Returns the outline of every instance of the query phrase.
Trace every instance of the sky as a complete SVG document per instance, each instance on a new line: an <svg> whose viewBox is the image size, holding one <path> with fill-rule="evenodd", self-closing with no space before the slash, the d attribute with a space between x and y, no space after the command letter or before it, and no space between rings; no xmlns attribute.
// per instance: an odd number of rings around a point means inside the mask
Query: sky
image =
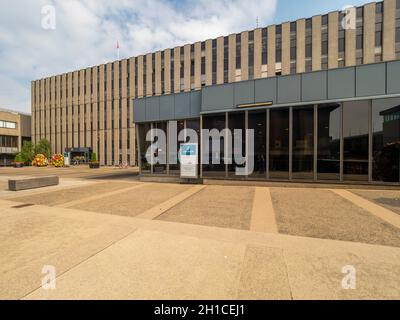
<svg viewBox="0 0 400 320"><path fill-rule="evenodd" d="M257 20L260 27L275 24L341 9L346 5L358 5L368 2L367 0L200 0L21 0L1 0L0 7L0 108L5 108L30 113L31 103L31 81L116 60L117 56L116 46L119 41L121 59L194 42L255 28Z"/></svg>

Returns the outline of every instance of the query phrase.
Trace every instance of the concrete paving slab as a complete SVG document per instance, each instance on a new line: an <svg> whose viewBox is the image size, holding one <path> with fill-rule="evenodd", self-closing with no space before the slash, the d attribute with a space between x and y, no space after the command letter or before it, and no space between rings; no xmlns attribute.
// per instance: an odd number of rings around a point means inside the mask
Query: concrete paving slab
<svg viewBox="0 0 400 320"><path fill-rule="evenodd" d="M122 238L136 229L130 225L124 224L114 224L106 215L97 217L95 221L76 216L70 217L65 209L51 209L39 206L23 209L7 209L2 205L0 211L0 250L1 254L0 273L0 299L18 299L41 286L41 282L43 277L42 268L46 265L54 266L58 275L59 275L99 252L114 242Z"/></svg>
<svg viewBox="0 0 400 320"><path fill-rule="evenodd" d="M328 190L316 190L298 189L294 190L279 188L272 188L271 193L279 230L281 233L301 236L350 241L396 246L400 247L400 230L336 194Z"/></svg>
<svg viewBox="0 0 400 320"><path fill-rule="evenodd" d="M292 299L290 286L288 280L288 275L282 249L272 248L260 246L250 245L246 248L246 253L244 258L238 294L238 299L242 299L246 300L250 299L265 300L280 300L278 299L288 300Z"/></svg>
<svg viewBox="0 0 400 320"><path fill-rule="evenodd" d="M369 212L375 216L392 225L400 229L400 216L392 211L387 209L372 202L347 190L332 190L332 191L361 208Z"/></svg>
<svg viewBox="0 0 400 320"><path fill-rule="evenodd" d="M88 186L95 183L94 181L85 180L79 179L67 179L61 178L58 186L53 186L45 187L37 189L26 190L16 191L18 192L8 190L8 179L12 179L16 176L11 176L7 177L1 177L6 185L5 189L0 189L0 199L13 199L17 197L20 197L34 195L41 195L46 194L53 191L57 191L74 188L84 186ZM17 176L20 178L26 176Z"/></svg>
<svg viewBox="0 0 400 320"><path fill-rule="evenodd" d="M162 215L158 217L158 220L180 222L185 223L238 229L249 230L251 217L252 204L254 196L254 188L249 188L218 186L207 186L207 187L188 199L184 201Z"/></svg>
<svg viewBox="0 0 400 320"><path fill-rule="evenodd" d="M276 221L275 213L273 208L272 201L269 188L256 187L253 202L252 212L251 219L250 230L260 232L267 232L278 233L278 229Z"/></svg>
<svg viewBox="0 0 400 320"><path fill-rule="evenodd" d="M377 205L382 206L400 215L400 191L386 190L351 190L351 192L377 204Z"/></svg>
<svg viewBox="0 0 400 320"><path fill-rule="evenodd" d="M241 266L245 250L244 246L190 237L185 237L157 232L139 230L125 239L108 248L57 279L57 289L53 291L48 291L40 289L27 296L26 299L72 299L235 299Z"/></svg>
<svg viewBox="0 0 400 320"><path fill-rule="evenodd" d="M102 183L96 183L89 186L82 186L74 188L62 189L63 190L49 192L45 194L42 193L12 198L8 200L27 203L50 206L56 206L73 201L82 200L92 196L132 187L132 184L125 182L104 182Z"/></svg>
<svg viewBox="0 0 400 320"><path fill-rule="evenodd" d="M376 261L372 255L365 257L360 256L355 252L348 252L347 250L333 254L329 250L324 254L313 254L312 251L299 253L293 248L284 251L285 261L286 261L290 285L293 298L297 300L311 299L315 300L320 299L389 299L400 299L400 266L399 261ZM345 277L349 275L348 269L342 269L347 266L354 267L355 283L355 289L346 289L341 285ZM344 282L348 284L347 279Z"/></svg>
<svg viewBox="0 0 400 320"><path fill-rule="evenodd" d="M154 219L156 218L168 210L179 204L181 202L187 199L205 188L205 186L201 185L195 185L185 191L150 209L138 215L137 218L148 219Z"/></svg>
<svg viewBox="0 0 400 320"><path fill-rule="evenodd" d="M134 217L150 209L187 190L187 186L183 185L167 184L146 184L139 190L135 190L124 192L92 201L85 202L84 206L78 205L71 207L77 209L82 209L94 212L125 216L129 216Z"/></svg>

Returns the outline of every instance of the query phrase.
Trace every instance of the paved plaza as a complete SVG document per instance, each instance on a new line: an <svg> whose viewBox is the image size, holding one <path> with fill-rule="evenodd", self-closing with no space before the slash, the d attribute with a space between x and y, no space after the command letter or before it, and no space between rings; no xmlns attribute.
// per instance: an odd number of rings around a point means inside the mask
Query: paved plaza
<svg viewBox="0 0 400 320"><path fill-rule="evenodd" d="M351 299L400 299L400 190L382 190L378 187L338 188L327 186L281 186L274 184L223 185L210 182L203 185L165 184L139 181L136 169L102 168L98 170L77 167L60 169L48 168L0 168L0 299ZM9 177L52 175L60 175L60 186L16 192L6 191ZM42 289L43 266L54 266L56 271L56 290ZM342 287L344 266L353 266L356 271L356 288L348 290Z"/></svg>

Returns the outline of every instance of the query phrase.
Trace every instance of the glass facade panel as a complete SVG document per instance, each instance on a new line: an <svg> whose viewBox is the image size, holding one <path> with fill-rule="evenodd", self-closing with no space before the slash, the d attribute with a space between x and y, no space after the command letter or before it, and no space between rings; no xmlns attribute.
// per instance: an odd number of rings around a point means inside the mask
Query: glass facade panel
<svg viewBox="0 0 400 320"><path fill-rule="evenodd" d="M149 131L151 128L151 124L149 123L138 124L139 141L140 161L140 168L142 173L151 173L151 166L146 157L146 153L151 144L150 142L146 141L146 136Z"/></svg>
<svg viewBox="0 0 400 320"><path fill-rule="evenodd" d="M267 140L266 132L267 128L266 123L266 110L261 111L249 111L248 116L248 129L254 130L254 171L251 177L255 177L266 178L266 156Z"/></svg>
<svg viewBox="0 0 400 320"><path fill-rule="evenodd" d="M203 129L214 130L214 139L205 139L199 147L200 155L205 144L208 148L208 164L203 164L203 177L230 177L240 179L244 176L236 176L236 167L245 167L246 143L246 128L254 131L254 154L249 154L254 160L254 170L250 173L249 178L264 179L274 179L313 180L315 175L317 180L339 181L343 172L343 181L368 181L370 175L373 181L400 183L400 98L340 102L292 107L292 117L290 117L290 108L276 108L203 115ZM180 175L179 157L176 164L167 164L157 163L151 167L146 158L146 152L152 143L146 141L146 134L152 128L161 129L167 133L167 122L138 124L139 139L138 143L141 159L140 168L143 173ZM184 128L196 130L200 142L200 119L177 121L177 137ZM223 132L227 123L232 135L232 146L230 154L226 154L225 136ZM164 150L155 150L153 156L161 155L167 153L169 146ZM184 141L177 141L177 156L178 158L180 145ZM232 164L227 164L227 159L232 160ZM369 149L371 144L371 154Z"/></svg>
<svg viewBox="0 0 400 320"><path fill-rule="evenodd" d="M343 102L343 135L344 143L343 158L344 156L343 168L344 180L357 181L368 181L368 169L369 123L369 114L370 100L362 101Z"/></svg>
<svg viewBox="0 0 400 320"><path fill-rule="evenodd" d="M180 175L180 170L179 155L180 143L182 143L178 140L179 134L184 128L184 121L177 121L177 131L176 135L177 139L177 154L176 152L177 159L177 163L175 164L169 164L169 171L171 175Z"/></svg>
<svg viewBox="0 0 400 320"><path fill-rule="evenodd" d="M224 144L225 140L223 137L220 139L215 139L214 142L211 138L207 141L203 141L203 146L208 143L208 164L203 164L203 176L208 177L225 177L224 151ZM203 116L203 129L209 130L216 129L220 134L225 128L225 114L216 114L218 115Z"/></svg>
<svg viewBox="0 0 400 320"><path fill-rule="evenodd" d="M373 149L372 153L373 159L373 164L372 177L374 181L393 182L399 182L399 165L400 159L399 155L400 151L400 118L398 114L400 110L400 98L393 98L391 99L381 99L372 101L372 121L373 143Z"/></svg>
<svg viewBox="0 0 400 320"><path fill-rule="evenodd" d="M167 163L166 165L167 159L167 152L166 147L164 148L160 147L156 150L155 151L154 156L162 159L162 158L166 161L157 161L153 166L153 173L156 174L166 174L167 172ZM167 136L167 122L158 122L160 123L155 123L153 128L161 130L165 135L166 138ZM154 141L156 142L156 137Z"/></svg>
<svg viewBox="0 0 400 320"><path fill-rule="evenodd" d="M245 163L244 158L246 155L246 136L245 131L246 127L245 122L245 112L233 112L229 113L228 120L228 126L231 131L232 137L232 153L230 156L233 163L228 165L228 175L235 175L236 167L244 167Z"/></svg>
<svg viewBox="0 0 400 320"><path fill-rule="evenodd" d="M310 106L306 107L293 107L293 158L292 175L293 179L313 179L314 171L313 159L314 159L314 106Z"/></svg>
<svg viewBox="0 0 400 320"><path fill-rule="evenodd" d="M317 178L320 180L340 180L340 143L341 121L341 104L337 103L333 103L331 104L318 105L318 126L317 167Z"/></svg>
<svg viewBox="0 0 400 320"><path fill-rule="evenodd" d="M280 109L276 110L270 110L270 147L269 162L270 178L285 179L289 179L289 109Z"/></svg>
<svg viewBox="0 0 400 320"><path fill-rule="evenodd" d="M198 156L199 154L198 161L199 165L201 162L201 155L200 136L201 136L200 129L200 119L189 119L191 120L186 120L186 129L191 129L195 131L196 131L197 135L198 151ZM186 142L188 142L189 138L187 138Z"/></svg>

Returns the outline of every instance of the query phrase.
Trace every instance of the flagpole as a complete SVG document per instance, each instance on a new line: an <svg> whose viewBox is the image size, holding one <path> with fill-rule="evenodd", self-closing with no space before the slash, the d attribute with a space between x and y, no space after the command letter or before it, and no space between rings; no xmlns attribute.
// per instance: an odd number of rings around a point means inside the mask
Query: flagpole
<svg viewBox="0 0 400 320"><path fill-rule="evenodd" d="M119 62L120 58L120 50L119 41L117 41L117 59Z"/></svg>

